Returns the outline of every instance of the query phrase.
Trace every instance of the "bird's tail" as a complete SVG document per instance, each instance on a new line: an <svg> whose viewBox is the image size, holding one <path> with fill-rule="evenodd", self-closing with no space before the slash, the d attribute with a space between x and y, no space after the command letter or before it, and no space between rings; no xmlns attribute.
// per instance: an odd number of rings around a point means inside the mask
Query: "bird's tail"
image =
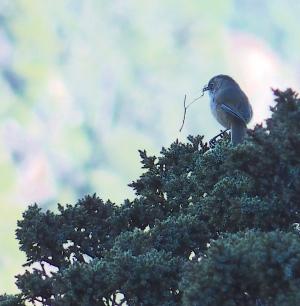
<svg viewBox="0 0 300 306"><path fill-rule="evenodd" d="M246 134L246 126L244 122L235 118L231 122L231 141L234 146L235 146L243 142L244 139Z"/></svg>

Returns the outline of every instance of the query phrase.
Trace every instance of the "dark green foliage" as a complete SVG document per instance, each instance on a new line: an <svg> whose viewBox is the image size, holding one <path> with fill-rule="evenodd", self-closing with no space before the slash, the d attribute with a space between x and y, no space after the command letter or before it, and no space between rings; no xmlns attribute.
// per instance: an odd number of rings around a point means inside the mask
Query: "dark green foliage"
<svg viewBox="0 0 300 306"><path fill-rule="evenodd" d="M16 278L23 298L30 302L39 301L46 305L122 305L139 306L166 305L300 305L299 283L300 279L300 238L298 234L300 201L300 101L291 89L284 92L274 91L277 102L265 126L256 126L250 133L244 144L234 147L230 145L227 134L210 149L200 136L188 138L189 143L185 144L176 141L167 149L163 148L160 157L150 156L144 151L140 151L144 173L138 180L130 184L138 196L132 201L126 200L120 207L108 201L105 203L95 195L86 197L74 205L58 206L58 213L43 211L36 205L29 207L18 224L17 236L21 248L27 255L26 266L35 266Z"/></svg>
<svg viewBox="0 0 300 306"><path fill-rule="evenodd" d="M298 305L300 300L300 293L299 289L300 283L300 243L299 234L287 233L276 231L266 233L251 230L244 233L231 234L212 242L210 247L200 261L187 264L185 275L183 278L181 288L184 293L183 300L186 305L266 305L280 306L285 305ZM201 296L201 303L198 302Z"/></svg>
<svg viewBox="0 0 300 306"><path fill-rule="evenodd" d="M21 296L22 295L11 295L3 294L5 295L0 295L0 306L25 306L25 304L22 299Z"/></svg>
<svg viewBox="0 0 300 306"><path fill-rule="evenodd" d="M126 300L129 305L142 305L146 300L148 304L155 305L159 300L160 305L174 305L179 298L179 294L175 292L178 288L180 259L169 254L163 251L160 252L153 249L151 251L138 255L128 251L115 250L104 260L100 260L96 259L89 264L74 264L55 277L55 305L107 305L110 296L112 300L117 292L126 293ZM124 298L122 293L119 298Z"/></svg>

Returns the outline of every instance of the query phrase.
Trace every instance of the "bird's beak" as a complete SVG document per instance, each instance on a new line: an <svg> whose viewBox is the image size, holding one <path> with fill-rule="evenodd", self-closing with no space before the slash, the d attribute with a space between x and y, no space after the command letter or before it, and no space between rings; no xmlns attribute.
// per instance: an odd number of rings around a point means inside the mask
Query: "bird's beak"
<svg viewBox="0 0 300 306"><path fill-rule="evenodd" d="M210 86L206 85L205 85L202 90L202 94L203 96L205 92L210 90Z"/></svg>

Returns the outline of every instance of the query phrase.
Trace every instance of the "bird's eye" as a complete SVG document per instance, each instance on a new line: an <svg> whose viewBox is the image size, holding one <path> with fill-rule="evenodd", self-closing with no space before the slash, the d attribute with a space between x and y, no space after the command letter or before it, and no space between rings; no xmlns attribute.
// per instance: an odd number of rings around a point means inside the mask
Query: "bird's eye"
<svg viewBox="0 0 300 306"><path fill-rule="evenodd" d="M203 93L206 91L214 89L213 88L213 83L211 82L209 82L208 85L203 88Z"/></svg>

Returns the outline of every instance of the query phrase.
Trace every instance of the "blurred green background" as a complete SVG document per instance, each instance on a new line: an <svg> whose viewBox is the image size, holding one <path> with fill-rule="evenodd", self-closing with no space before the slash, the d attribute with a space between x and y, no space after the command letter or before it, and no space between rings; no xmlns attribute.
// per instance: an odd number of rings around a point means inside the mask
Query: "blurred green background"
<svg viewBox="0 0 300 306"><path fill-rule="evenodd" d="M0 293L15 293L14 275L22 271L21 265L26 260L14 238L16 223L27 205L36 202L46 208L54 208L56 203L72 203L86 194L95 192L105 200L109 198L120 205L125 198L133 198L134 194L127 185L141 174L137 149L145 149L152 154L158 154L162 146L167 146L177 138L184 141L188 134L204 134L207 141L221 129L210 113L207 95L188 110L185 126L182 133L178 133L183 115L183 98L186 93L189 101L200 95L202 88L212 76L222 73L231 75L238 81L252 102L255 114L251 126L267 118L272 99L271 87L284 89L288 87L299 88L300 68L299 52L300 42L300 0L219 0L208 1L192 0L186 1L172 0L0 0L0 201Z"/></svg>

